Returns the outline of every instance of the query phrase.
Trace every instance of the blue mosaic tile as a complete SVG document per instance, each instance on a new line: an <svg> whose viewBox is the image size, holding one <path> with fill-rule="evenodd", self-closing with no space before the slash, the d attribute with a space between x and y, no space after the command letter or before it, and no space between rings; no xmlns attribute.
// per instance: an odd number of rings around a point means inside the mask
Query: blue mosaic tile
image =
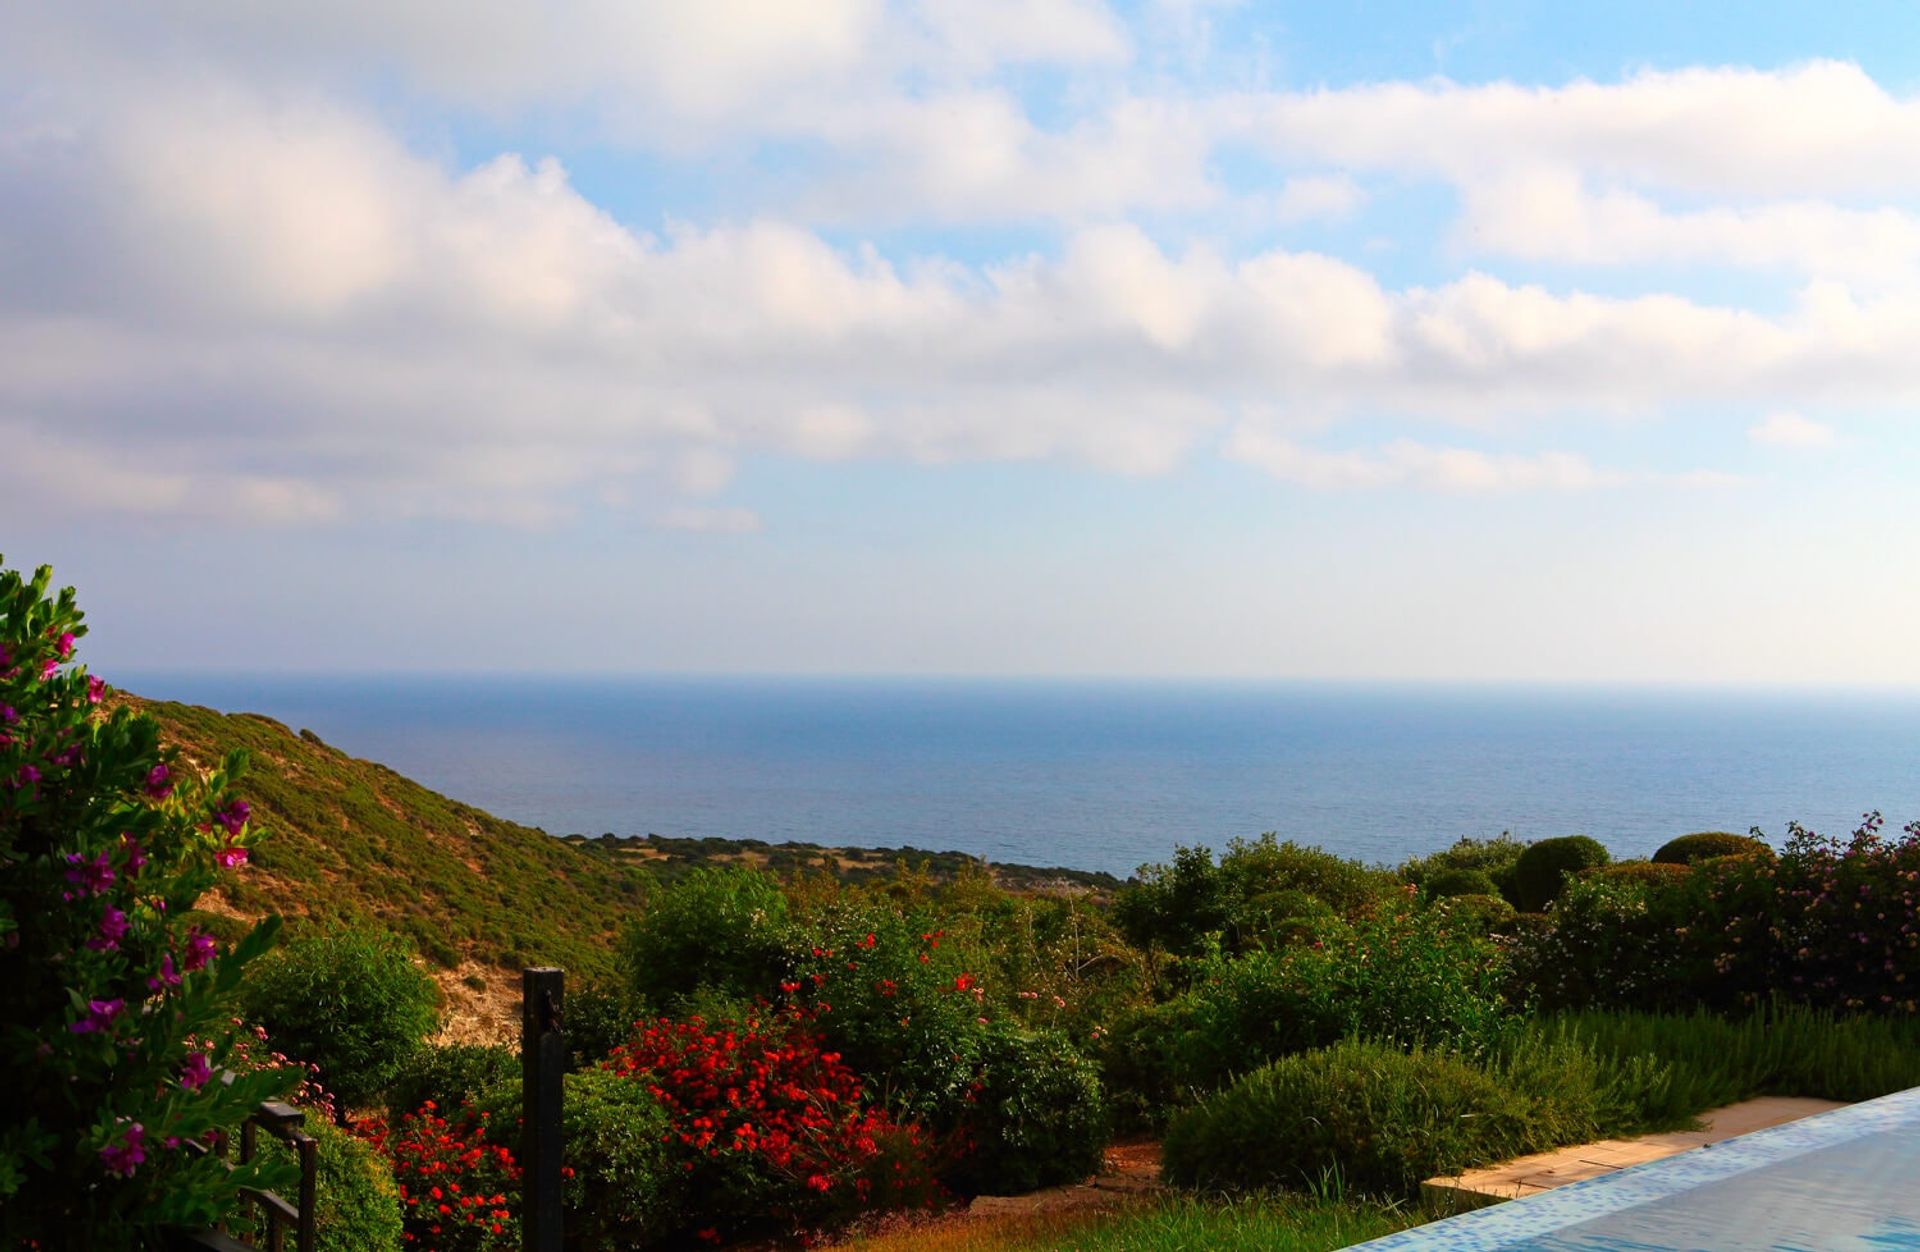
<svg viewBox="0 0 1920 1252"><path fill-rule="evenodd" d="M1373 1252L1522 1252L1854 1252L1920 1249L1920 1093L1919 1088L1832 1111L1440 1221L1358 1246Z"/></svg>

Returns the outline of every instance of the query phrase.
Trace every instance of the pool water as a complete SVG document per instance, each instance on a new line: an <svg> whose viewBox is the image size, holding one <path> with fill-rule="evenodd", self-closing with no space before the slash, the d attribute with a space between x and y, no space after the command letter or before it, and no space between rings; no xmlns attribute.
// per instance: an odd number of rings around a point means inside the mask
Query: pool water
<svg viewBox="0 0 1920 1252"><path fill-rule="evenodd" d="M1920 1249L1920 1088L1819 1115L1407 1231L1361 1246L1374 1252L1520 1252L1839 1252Z"/></svg>

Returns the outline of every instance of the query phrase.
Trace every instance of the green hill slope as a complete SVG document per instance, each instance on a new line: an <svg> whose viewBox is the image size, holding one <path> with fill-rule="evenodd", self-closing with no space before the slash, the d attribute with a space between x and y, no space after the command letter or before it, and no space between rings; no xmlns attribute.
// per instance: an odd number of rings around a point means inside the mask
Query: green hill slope
<svg viewBox="0 0 1920 1252"><path fill-rule="evenodd" d="M375 922L413 939L428 959L450 970L471 962L495 968L552 963L583 976L607 972L613 936L623 916L642 902L649 879L644 872L439 795L379 764L350 757L304 731L297 735L279 722L255 714L226 714L194 705L134 700L162 722L163 736L199 762L214 762L229 748L247 748L254 764L238 791L254 805L256 822L274 832L247 868L201 907L248 918L279 911L295 926L326 921Z"/></svg>

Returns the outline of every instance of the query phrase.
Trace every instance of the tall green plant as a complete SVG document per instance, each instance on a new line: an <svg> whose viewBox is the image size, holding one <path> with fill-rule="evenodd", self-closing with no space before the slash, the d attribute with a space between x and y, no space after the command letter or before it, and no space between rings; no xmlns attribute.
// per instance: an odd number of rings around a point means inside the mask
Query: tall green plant
<svg viewBox="0 0 1920 1252"><path fill-rule="evenodd" d="M229 950L184 917L220 873L242 867L256 838L247 803L228 793L246 762L237 752L206 776L161 743L155 721L125 708L105 712L106 686L73 661L85 627L71 587L50 596L51 571L43 566L30 579L0 567L0 1074L0 1245L64 1249L120 1248L152 1243L165 1228L208 1224L237 1210L241 1187L286 1183L285 1173L263 1164L233 1168L191 1149L220 1128L236 1125L259 1101L288 1092L301 1078L299 1071L266 1069L221 1076L235 1048L233 1005L246 967L272 944L279 919L263 921Z"/></svg>

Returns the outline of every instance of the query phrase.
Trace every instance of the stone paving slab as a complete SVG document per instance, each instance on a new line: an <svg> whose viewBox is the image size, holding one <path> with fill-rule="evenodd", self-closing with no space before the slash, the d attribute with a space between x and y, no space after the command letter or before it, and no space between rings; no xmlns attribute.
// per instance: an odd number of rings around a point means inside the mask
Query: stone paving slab
<svg viewBox="0 0 1920 1252"><path fill-rule="evenodd" d="M1699 1130L1649 1135L1630 1140L1611 1139L1534 1154L1451 1177L1429 1179L1422 1185L1425 1196L1444 1209L1462 1210L1516 1198L1690 1150L1844 1106L1832 1101L1793 1097L1761 1097L1703 1113Z"/></svg>

